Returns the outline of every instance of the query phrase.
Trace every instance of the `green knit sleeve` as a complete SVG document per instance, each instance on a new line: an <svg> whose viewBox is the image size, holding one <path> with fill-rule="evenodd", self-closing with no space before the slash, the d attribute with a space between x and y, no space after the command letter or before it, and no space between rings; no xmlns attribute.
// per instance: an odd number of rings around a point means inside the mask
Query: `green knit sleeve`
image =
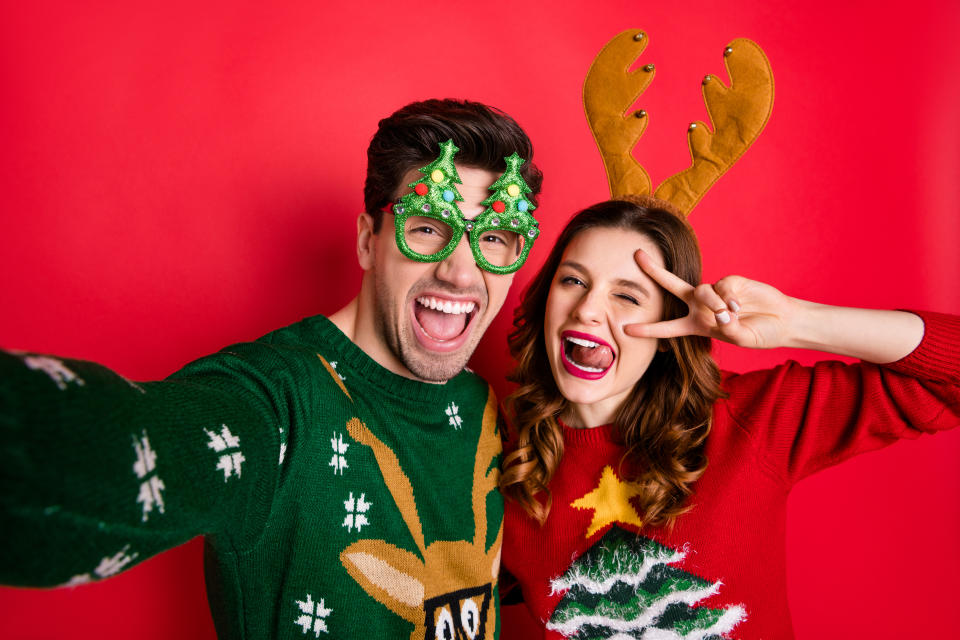
<svg viewBox="0 0 960 640"><path fill-rule="evenodd" d="M93 363L25 353L0 353L0 583L25 586L55 586L105 578L202 533L218 536L239 548L251 543L260 535L270 508L283 457L282 442L293 399L295 374L271 345L251 343L201 359L163 382L135 383Z"/></svg>

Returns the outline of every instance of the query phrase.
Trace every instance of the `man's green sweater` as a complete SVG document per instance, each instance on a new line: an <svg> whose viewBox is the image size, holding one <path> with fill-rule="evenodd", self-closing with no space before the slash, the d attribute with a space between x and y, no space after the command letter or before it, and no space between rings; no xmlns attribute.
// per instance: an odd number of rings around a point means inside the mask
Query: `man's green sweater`
<svg viewBox="0 0 960 640"><path fill-rule="evenodd" d="M133 383L96 364L21 353L0 355L0 581L12 585L55 586L105 578L197 535L205 535L208 596L220 638L495 638L498 631L496 580L499 566L503 505L496 488L500 448L495 398L485 381L466 371L444 384L421 383L390 373L371 359L325 318L318 316L196 361L163 382Z"/></svg>

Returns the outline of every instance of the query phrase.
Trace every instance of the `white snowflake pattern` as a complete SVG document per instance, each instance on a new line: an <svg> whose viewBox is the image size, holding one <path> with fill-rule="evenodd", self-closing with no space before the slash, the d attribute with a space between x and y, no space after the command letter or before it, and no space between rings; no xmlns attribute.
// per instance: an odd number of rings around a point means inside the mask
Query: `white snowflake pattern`
<svg viewBox="0 0 960 640"><path fill-rule="evenodd" d="M162 493L166 486L157 474L156 467L157 454L151 447L146 431L142 430L140 439L133 437L133 444L137 458L133 466L134 473L141 481L136 502L142 503L142 521L147 521L150 513L156 508L162 515L164 511L164 503Z"/></svg>
<svg viewBox="0 0 960 640"><path fill-rule="evenodd" d="M232 434L227 425L223 424L219 433L204 429L210 440L207 446L220 454L216 468L222 470L224 474L224 483L232 476L241 477L241 466L245 459L239 448L240 439Z"/></svg>
<svg viewBox="0 0 960 640"><path fill-rule="evenodd" d="M118 378L119 377L132 388L142 394L146 394L146 391L138 384L130 380L125 377L118 374Z"/></svg>
<svg viewBox="0 0 960 640"><path fill-rule="evenodd" d="M87 583L95 579L103 579L118 573L135 559L138 557L138 553L129 554L130 545L126 545L117 553L112 556L104 557L93 571L92 573L87 573L74 576L66 583L62 586L73 586Z"/></svg>
<svg viewBox="0 0 960 640"><path fill-rule="evenodd" d="M336 371L337 367L337 362L335 361L331 361L330 364L332 368ZM346 377L341 374L338 371L337 374L341 381L346 381Z"/></svg>
<svg viewBox="0 0 960 640"><path fill-rule="evenodd" d="M328 465L332 467L335 476L338 472L342 477L344 469L349 467L345 456L349 443L344 442L341 434L334 432L334 436L331 440L331 445L334 453Z"/></svg>
<svg viewBox="0 0 960 640"><path fill-rule="evenodd" d="M294 623L302 627L302 633L306 635L312 631L317 639L321 633L329 633L326 623L326 619L332 614L332 609L326 607L323 597L316 604L312 599L312 595L307 593L306 599L302 601L298 600L295 601L302 615L296 618Z"/></svg>
<svg viewBox="0 0 960 640"><path fill-rule="evenodd" d="M80 378L60 360L48 356L26 355L23 360L27 367L33 370L41 371L47 375L54 382L60 390L66 390L69 382L80 386L85 384L84 380Z"/></svg>
<svg viewBox="0 0 960 640"><path fill-rule="evenodd" d="M448 417L449 424L458 430L462 428L462 418L458 415L459 407L455 403L451 402L446 408L445 412Z"/></svg>
<svg viewBox="0 0 960 640"><path fill-rule="evenodd" d="M359 532L362 526L370 524L365 514L373 504L366 501L364 492L358 499L354 499L352 492L350 492L348 500L344 501L344 506L347 513L341 526L348 528L351 532L354 528Z"/></svg>

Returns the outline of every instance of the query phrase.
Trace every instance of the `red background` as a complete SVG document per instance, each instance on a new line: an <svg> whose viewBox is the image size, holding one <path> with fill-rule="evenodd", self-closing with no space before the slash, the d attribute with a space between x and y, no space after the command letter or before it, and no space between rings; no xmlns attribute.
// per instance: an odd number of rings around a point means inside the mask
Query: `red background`
<svg viewBox="0 0 960 640"><path fill-rule="evenodd" d="M366 145L379 118L411 100L437 96L466 97L501 106L531 133L546 180L538 216L545 232L505 306L509 311L569 214L606 196L603 169L582 115L580 85L593 56L609 38L625 28L644 28L651 40L641 63L656 62L657 78L639 103L652 120L636 154L657 181L687 166L686 124L706 117L698 86L704 73L723 75L721 49L736 36L752 37L767 51L777 81L773 118L758 142L698 206L691 219L701 238L709 280L734 272L769 281L793 295L830 303L880 307L920 307L960 313L960 150L960 48L956 45L960 7L954 0L905 2L744 0L723 3L638 1L439 3L355 2L327 8L318 2L173 2L151 10L120 2L6 2L0 24L0 344L100 361L137 380L161 377L196 357L316 313L332 313L354 296L361 275L354 256L355 215L361 208ZM897 445L819 474L797 487L790 504L789 593L800 639L942 637L955 628L956 577L960 571L960 431ZM204 595L198 540L101 584L49 592L0 589L0 638L212 638L213 630ZM473 364L503 392L509 314L503 313L486 338ZM734 369L771 365L790 356L809 363L819 354L720 350L721 366ZM504 638L519 638L520 611L508 611Z"/></svg>

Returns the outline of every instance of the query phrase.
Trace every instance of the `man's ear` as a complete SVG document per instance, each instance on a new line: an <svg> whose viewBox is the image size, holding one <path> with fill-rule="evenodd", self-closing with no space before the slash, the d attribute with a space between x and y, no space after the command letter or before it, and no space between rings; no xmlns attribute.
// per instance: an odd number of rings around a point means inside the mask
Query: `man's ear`
<svg viewBox="0 0 960 640"><path fill-rule="evenodd" d="M370 270L374 264L374 253L376 237L374 230L374 222L373 217L368 213L364 212L358 215L357 224L357 251L358 261L361 267L365 271Z"/></svg>

